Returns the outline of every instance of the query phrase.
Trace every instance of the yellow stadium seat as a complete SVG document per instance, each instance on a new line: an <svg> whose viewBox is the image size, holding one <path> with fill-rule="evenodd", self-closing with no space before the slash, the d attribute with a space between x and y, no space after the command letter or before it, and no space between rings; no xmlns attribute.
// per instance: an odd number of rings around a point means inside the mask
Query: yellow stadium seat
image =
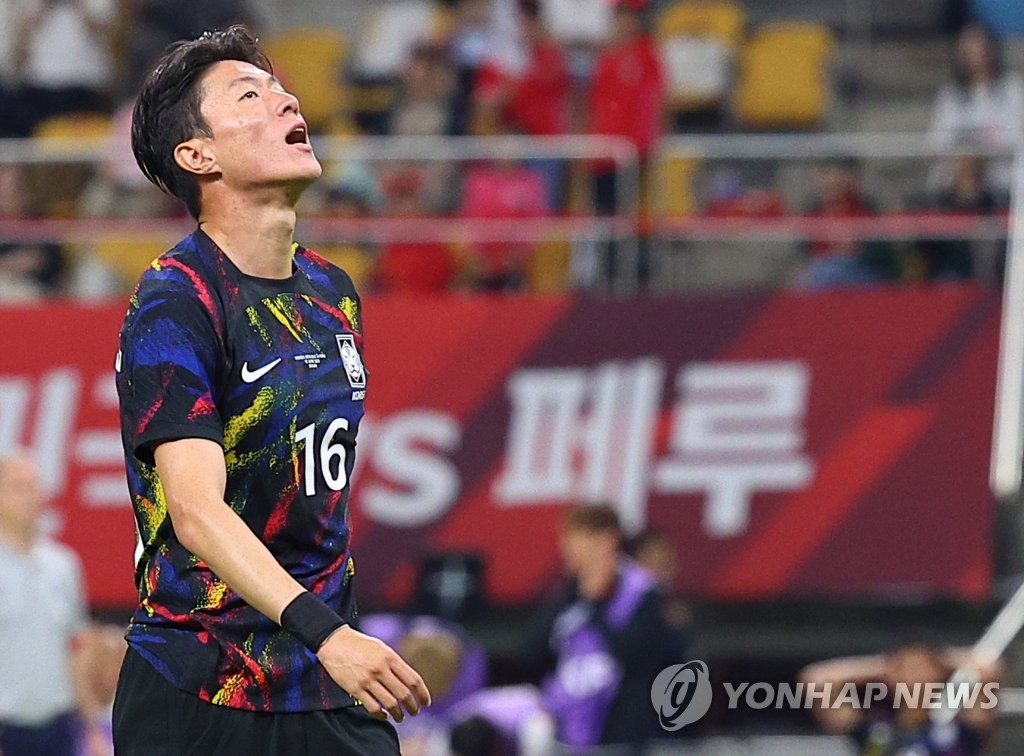
<svg viewBox="0 0 1024 756"><path fill-rule="evenodd" d="M728 0L684 0L669 7L658 19L656 31L667 73L670 101L676 109L689 110L701 108L724 100L731 85L733 64L736 52L743 38L748 16L742 6Z"/></svg>
<svg viewBox="0 0 1024 756"><path fill-rule="evenodd" d="M358 245L349 243L329 243L325 244L313 244L311 249L345 271L351 278L357 289L362 290L367 288L373 263L370 254Z"/></svg>
<svg viewBox="0 0 1024 756"><path fill-rule="evenodd" d="M694 187L697 174L701 166L701 161L694 157L670 157L655 165L649 176L645 187L648 212L652 215L676 217L696 214L697 208Z"/></svg>
<svg viewBox="0 0 1024 756"><path fill-rule="evenodd" d="M33 132L34 137L45 140L51 143L45 146L58 149L64 144L71 144L71 140L77 141L103 139L108 135L110 127L110 118L106 114L89 112L78 112L49 117L38 123Z"/></svg>
<svg viewBox="0 0 1024 756"><path fill-rule="evenodd" d="M99 240L94 249L96 256L100 262L114 272L126 287L132 287L143 272L152 262L166 251L174 244L174 240L153 235L130 236L122 235L110 235Z"/></svg>
<svg viewBox="0 0 1024 756"><path fill-rule="evenodd" d="M78 199L94 170L88 163L69 162L65 164L42 164L30 166L26 169L26 183L28 191L46 215L67 218L76 216ZM41 152L51 157L57 157L78 151L85 147L97 147L108 136L110 129L110 118L105 114L89 112L78 112L53 116L42 121L32 131Z"/></svg>
<svg viewBox="0 0 1024 756"><path fill-rule="evenodd" d="M275 73L287 89L298 97L302 114L313 130L330 131L346 105L345 90L342 83L342 69L346 51L345 37L337 30L321 28L298 28L274 35L266 40L264 48L274 67Z"/></svg>
<svg viewBox="0 0 1024 756"><path fill-rule="evenodd" d="M556 294L565 291L567 284L569 258L571 253L569 242L557 240L547 240L537 245L531 252L527 262L526 274L528 291L537 294Z"/></svg>
<svg viewBox="0 0 1024 756"><path fill-rule="evenodd" d="M826 114L829 96L828 65L835 47L835 38L828 28L820 24L797 22L781 22L763 26L746 45L741 56L740 76L736 100L738 118L745 127L759 129L796 128L811 128L820 124Z"/></svg>

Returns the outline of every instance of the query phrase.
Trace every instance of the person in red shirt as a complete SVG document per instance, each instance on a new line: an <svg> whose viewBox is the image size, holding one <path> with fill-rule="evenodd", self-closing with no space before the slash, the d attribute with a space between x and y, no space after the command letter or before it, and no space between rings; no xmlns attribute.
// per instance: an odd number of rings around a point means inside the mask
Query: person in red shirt
<svg viewBox="0 0 1024 756"><path fill-rule="evenodd" d="M511 60L508 56L494 55L487 59L478 71L474 85L473 133L484 134L511 132L535 136L550 136L566 134L571 131L571 102L572 83L565 51L550 35L542 19L539 0L518 0L518 29L523 52L522 61ZM551 159L531 160L531 165L542 175L548 204L553 207L562 207L565 181L563 162Z"/></svg>
<svg viewBox="0 0 1024 756"><path fill-rule="evenodd" d="M648 158L661 131L665 98L665 78L656 46L647 30L649 4L647 0L616 0L612 38L598 54L590 87L588 107L590 134L624 136L637 147L642 162ZM592 167L594 208L598 215L614 215L617 210L617 175L614 163L609 159L595 162ZM641 244L638 275L641 281L646 277L646 246ZM616 275L615 250L610 249L606 267L609 278Z"/></svg>
<svg viewBox="0 0 1024 756"><path fill-rule="evenodd" d="M488 58L477 73L474 89L477 127L489 132L489 125L497 123L500 129L536 136L560 135L569 132L571 82L565 53L561 46L550 37L540 16L540 3L536 0L519 0L519 26L525 53L525 62L521 67L495 57Z"/></svg>
<svg viewBox="0 0 1024 756"><path fill-rule="evenodd" d="M454 284L458 270L456 260L446 244L434 241L392 241L382 246L373 277L378 290L389 292L428 293L446 291ZM414 170L407 170L390 177L384 183L383 190L389 201L390 215L395 218L410 219L425 216L425 211L422 199L423 177Z"/></svg>
<svg viewBox="0 0 1024 756"><path fill-rule="evenodd" d="M534 219L548 216L551 210L545 199L544 177L539 171L527 165L511 160L497 160L492 162L478 164L469 170L465 182L461 212L462 217L477 219ZM517 243L488 242L477 244L474 248L475 279L478 289L494 291L511 291L521 289L526 277L526 267L531 248L529 244Z"/></svg>
<svg viewBox="0 0 1024 756"><path fill-rule="evenodd" d="M665 96L665 80L660 59L655 44L646 29L647 0L616 0L612 39L607 46L598 54L589 96L590 133L628 137L636 146L645 159L661 131Z"/></svg>

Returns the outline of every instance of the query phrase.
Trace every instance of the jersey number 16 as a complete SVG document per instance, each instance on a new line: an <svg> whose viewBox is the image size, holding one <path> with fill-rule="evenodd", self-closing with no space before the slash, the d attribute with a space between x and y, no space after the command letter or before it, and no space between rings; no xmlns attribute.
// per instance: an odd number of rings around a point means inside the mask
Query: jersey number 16
<svg viewBox="0 0 1024 756"><path fill-rule="evenodd" d="M344 418L335 418L328 426L319 444L319 454L321 474L328 488L333 491L341 491L347 483L346 460L346 448L339 442L335 444L334 439L339 430L349 430L349 421ZM314 449L315 443L315 424L309 424L295 433L295 441L304 443L304 478L306 495L311 496L316 494L316 461ZM332 470L332 461L337 458L337 473Z"/></svg>

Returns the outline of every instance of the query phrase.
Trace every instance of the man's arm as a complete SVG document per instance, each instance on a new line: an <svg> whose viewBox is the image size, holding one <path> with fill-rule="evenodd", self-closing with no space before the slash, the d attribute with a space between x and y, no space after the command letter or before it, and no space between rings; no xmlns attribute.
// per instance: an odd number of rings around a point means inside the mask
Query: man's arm
<svg viewBox="0 0 1024 756"><path fill-rule="evenodd" d="M886 668L886 657L879 655L839 658L812 664L804 668L799 675L799 681L807 685L813 685L818 691L831 684L831 694L825 705L816 707L812 710L822 729L831 734L846 734L855 729L863 720L864 712L850 706L834 707L830 705L838 695L845 684L852 683L857 685L881 681L885 678Z"/></svg>
<svg viewBox="0 0 1024 756"><path fill-rule="evenodd" d="M943 652L942 661L952 672L962 668L968 669L981 685L998 682L1002 677L1005 666L1001 660L989 661L975 656L970 648L950 647ZM982 708L981 703L985 701L984 696L972 706L962 708L958 715L958 720L982 735L990 730L994 723L998 713L997 707Z"/></svg>
<svg viewBox="0 0 1024 756"><path fill-rule="evenodd" d="M267 548L237 514L225 503L226 471L222 447L208 439L188 438L161 443L155 448L154 457L176 536L181 544L209 566L211 570L247 603L279 624L285 608L306 590L276 560ZM362 634L346 625L333 632L315 652L334 681L361 702L369 713L383 720L389 713L398 723L404 719L403 707L413 715L430 702L429 693L420 676L391 649L379 640Z"/></svg>

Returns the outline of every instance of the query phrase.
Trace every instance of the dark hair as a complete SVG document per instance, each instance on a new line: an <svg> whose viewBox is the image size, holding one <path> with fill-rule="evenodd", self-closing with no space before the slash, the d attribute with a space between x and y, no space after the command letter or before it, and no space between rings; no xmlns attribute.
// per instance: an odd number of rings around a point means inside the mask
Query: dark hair
<svg viewBox="0 0 1024 756"><path fill-rule="evenodd" d="M143 173L158 187L181 200L194 218L198 219L200 211L199 187L196 177L179 167L174 158L174 149L181 143L196 136L213 136L201 112L202 94L199 81L208 68L221 61L237 60L249 63L269 73L273 73L270 61L257 45L258 41L244 26L236 25L223 30L205 32L196 39L176 42L167 47L144 81L133 111L131 140L133 153Z"/></svg>
<svg viewBox="0 0 1024 756"><path fill-rule="evenodd" d="M603 503L574 506L568 510L565 521L565 525L568 529L577 530L584 530L592 532L609 532L621 537L622 533L620 522L615 510L609 505Z"/></svg>
<svg viewBox="0 0 1024 756"><path fill-rule="evenodd" d="M519 9L521 14L526 17L532 19L539 19L541 12L540 4L539 0L519 0Z"/></svg>
<svg viewBox="0 0 1024 756"><path fill-rule="evenodd" d="M474 715L454 726L450 732L450 750L459 756L493 756L504 753L504 750L499 730L489 721L480 715Z"/></svg>

